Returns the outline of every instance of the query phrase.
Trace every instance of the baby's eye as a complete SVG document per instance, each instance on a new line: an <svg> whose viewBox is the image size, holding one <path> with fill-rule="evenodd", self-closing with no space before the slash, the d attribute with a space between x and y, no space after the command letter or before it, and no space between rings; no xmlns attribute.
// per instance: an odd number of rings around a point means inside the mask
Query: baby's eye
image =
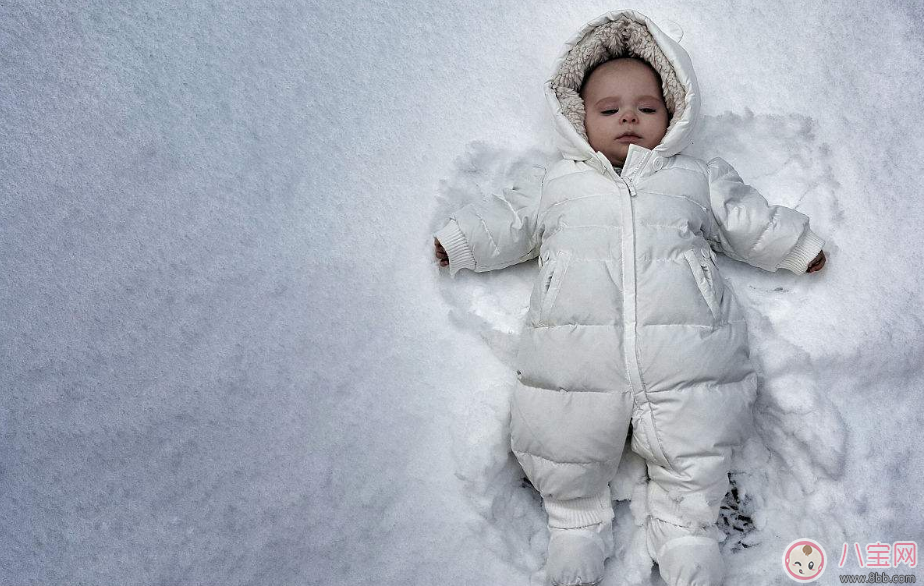
<svg viewBox="0 0 924 586"><path fill-rule="evenodd" d="M814 562L809 562L808 567L809 569L813 569L814 567Z"/></svg>
<svg viewBox="0 0 924 586"><path fill-rule="evenodd" d="M611 109L602 111L601 110L601 114L605 116L609 116L610 115L618 112L618 109ZM641 111L647 113L652 113L656 112L656 110L651 108L642 108Z"/></svg>

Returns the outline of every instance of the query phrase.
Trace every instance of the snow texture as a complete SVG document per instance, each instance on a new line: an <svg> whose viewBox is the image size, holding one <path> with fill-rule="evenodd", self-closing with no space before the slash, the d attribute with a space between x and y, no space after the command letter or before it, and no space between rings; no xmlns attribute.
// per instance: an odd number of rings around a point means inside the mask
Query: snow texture
<svg viewBox="0 0 924 586"><path fill-rule="evenodd" d="M472 3L58 2L0 4L0 496L0 585L219 584L227 585L540 584L548 535L540 502L508 451L507 408L517 333L526 310L535 263L450 279L434 260L431 235L459 205L504 188L510 178L553 157L553 134L540 89L563 42L586 21L616 6L601 2ZM722 273L745 307L761 384L754 435L737 453L723 523L730 584L789 584L779 564L785 546L800 536L815 539L835 562L843 544L924 540L924 298L920 257L924 131L917 110L923 99L924 14L918 4L781 2L643 2L632 7L654 18L678 21L703 89L705 125L689 154L724 157L771 201L804 211L826 244L827 266L818 274L767 273L720 256ZM628 500L642 485L629 481L615 488L617 555L607 563L605 585L663 585L645 554L638 526L644 499ZM644 465L629 453L621 464L641 477Z"/></svg>

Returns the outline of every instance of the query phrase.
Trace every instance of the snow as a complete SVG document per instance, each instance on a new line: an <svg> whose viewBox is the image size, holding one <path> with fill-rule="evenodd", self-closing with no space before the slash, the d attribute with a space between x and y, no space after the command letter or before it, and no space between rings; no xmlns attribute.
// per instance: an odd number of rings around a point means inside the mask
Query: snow
<svg viewBox="0 0 924 586"><path fill-rule="evenodd" d="M0 5L0 121L4 138L0 156L0 584L417 584L540 583L547 536L543 510L506 447L506 420L516 336L537 266L531 262L492 273L448 275L433 259L431 235L451 211L555 155L541 87L563 42L589 19L617 7L601 2L486 3L161 3L136 5L101 2ZM762 382L754 436L736 455L734 478L755 530L725 542L731 583L783 584L781 553L797 537L816 539L835 560L844 544L914 540L923 544L924 282L919 260L924 133L915 111L923 96L924 14L916 3L816 4L784 0L771 3L639 3L635 10L680 24L703 91L705 126L690 155L725 158L772 202L799 208L826 242L827 266L817 274L768 273L719 257L720 269L747 311L753 354ZM608 562L605 584L662 585L647 560L635 519L645 511L640 499L616 503L617 556ZM632 496L640 463L627 454L620 497ZM864 572L850 559L843 571Z"/></svg>

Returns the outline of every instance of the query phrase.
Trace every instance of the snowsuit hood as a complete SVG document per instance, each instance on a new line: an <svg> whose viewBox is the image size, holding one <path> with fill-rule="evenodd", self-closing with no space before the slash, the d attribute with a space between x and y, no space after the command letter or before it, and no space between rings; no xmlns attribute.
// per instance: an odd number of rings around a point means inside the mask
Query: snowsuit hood
<svg viewBox="0 0 924 586"><path fill-rule="evenodd" d="M545 83L544 93L553 114L557 137L557 146L565 159L584 161L594 157L596 153L589 143L584 125L585 108L579 92L586 75L599 64L618 57L637 57L649 63L661 77L664 100L671 118L667 131L661 143L653 151L664 157L674 156L691 144L694 131L700 121L700 93L690 57L679 43L683 33L678 25L670 23L671 35L667 34L646 16L634 10L620 10L607 13L589 22L567 42L555 63L551 78Z"/></svg>

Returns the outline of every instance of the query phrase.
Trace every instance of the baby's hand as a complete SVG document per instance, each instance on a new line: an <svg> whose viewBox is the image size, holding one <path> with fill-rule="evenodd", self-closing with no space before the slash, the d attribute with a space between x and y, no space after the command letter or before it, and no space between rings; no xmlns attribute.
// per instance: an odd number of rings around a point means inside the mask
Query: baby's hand
<svg viewBox="0 0 924 586"><path fill-rule="evenodd" d="M826 258L824 252L820 251L818 255L809 264L807 269L807 273L817 272L822 269L825 264Z"/></svg>
<svg viewBox="0 0 924 586"><path fill-rule="evenodd" d="M434 238L435 250L435 255L439 262L440 266L446 266L449 264L448 255L438 239Z"/></svg>

